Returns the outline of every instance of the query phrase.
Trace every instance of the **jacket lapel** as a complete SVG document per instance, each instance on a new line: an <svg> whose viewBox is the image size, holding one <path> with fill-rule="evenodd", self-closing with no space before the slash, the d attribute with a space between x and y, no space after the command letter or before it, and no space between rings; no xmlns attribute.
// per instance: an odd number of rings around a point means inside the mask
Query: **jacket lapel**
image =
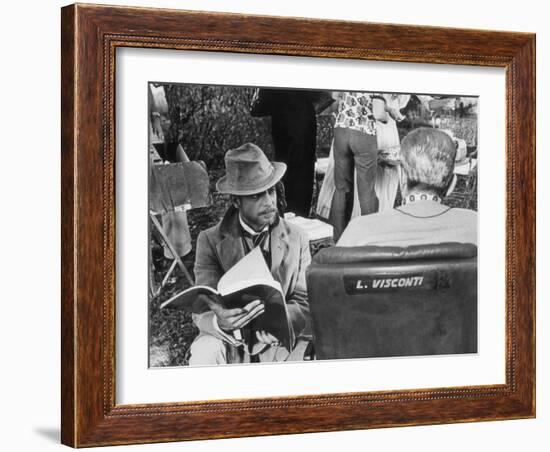
<svg viewBox="0 0 550 452"><path fill-rule="evenodd" d="M245 254L244 248L239 230L238 211L234 207L230 207L226 213L220 225L220 233L222 238L216 247L219 259L225 272L235 265ZM287 229L284 222L281 218L278 224L271 231L270 237L271 241L271 272L275 279L284 284L284 262L289 253L289 239Z"/></svg>
<svg viewBox="0 0 550 452"><path fill-rule="evenodd" d="M222 238L216 247L219 259L222 265L224 272L226 272L245 256L244 248L239 231L238 218L238 212L234 207L230 207L224 217L220 226L220 233Z"/></svg>
<svg viewBox="0 0 550 452"><path fill-rule="evenodd" d="M283 264L284 260L288 255L289 249L289 245L288 234L283 220L281 218L277 225L271 230L271 261L272 259L271 271L275 279L284 285L284 281L283 268L286 268Z"/></svg>

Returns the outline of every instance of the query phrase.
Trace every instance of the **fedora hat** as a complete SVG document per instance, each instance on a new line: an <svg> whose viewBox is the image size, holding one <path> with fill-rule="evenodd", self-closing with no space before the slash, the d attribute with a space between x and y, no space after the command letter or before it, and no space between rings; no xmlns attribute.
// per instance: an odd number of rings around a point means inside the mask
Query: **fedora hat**
<svg viewBox="0 0 550 452"><path fill-rule="evenodd" d="M228 151L225 155L225 160L226 174L218 180L216 187L219 193L247 196L260 193L268 189L277 183L283 176L287 168L286 164L281 162L270 162L259 147L251 143L247 143L237 148Z"/></svg>

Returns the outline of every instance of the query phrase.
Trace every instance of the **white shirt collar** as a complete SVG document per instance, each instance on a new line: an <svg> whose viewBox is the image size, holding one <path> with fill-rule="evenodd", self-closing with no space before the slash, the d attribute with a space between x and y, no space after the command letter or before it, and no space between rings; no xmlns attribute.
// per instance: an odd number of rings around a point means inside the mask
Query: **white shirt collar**
<svg viewBox="0 0 550 452"><path fill-rule="evenodd" d="M239 214L239 220L240 224L244 230L253 236L257 235L263 232L268 231L270 225L266 225L262 230L258 232L254 230L249 226L246 223L242 218L240 212Z"/></svg>

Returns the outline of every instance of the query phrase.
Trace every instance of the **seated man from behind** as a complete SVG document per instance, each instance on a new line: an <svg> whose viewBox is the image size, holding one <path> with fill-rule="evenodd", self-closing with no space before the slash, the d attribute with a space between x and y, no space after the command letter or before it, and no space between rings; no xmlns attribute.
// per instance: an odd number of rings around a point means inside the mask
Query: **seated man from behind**
<svg viewBox="0 0 550 452"><path fill-rule="evenodd" d="M277 197L275 186L285 173L286 165L280 162L270 162L258 146L248 143L238 148L228 151L225 156L226 175L217 182L217 188L220 193L231 195L232 203L221 221L215 226L200 233L197 240L195 268L196 284L216 287L222 275L256 247L260 247L272 275L281 285L285 298L289 318L295 337L299 336L309 322L309 308L306 289L305 272L311 260L308 237L302 230L280 218L277 209ZM228 364L258 361L278 361L300 359L278 344L277 339L265 331L257 331L257 341L262 347L259 354L251 356L246 343L247 325L255 318L263 314L264 308L261 300L254 300L242 309L225 309L217 303L208 303L212 310L193 317L200 331L199 335L191 345L190 365Z"/></svg>
<svg viewBox="0 0 550 452"><path fill-rule="evenodd" d="M412 245L434 244L448 242L471 243L477 245L477 212L466 209L448 207L442 203L443 199L451 193L456 183L456 177L453 172L456 153L455 144L447 134L437 129L421 128L412 131L401 142L401 186L403 201L400 207L369 215L357 217L348 225L337 244L339 246L355 246L370 245L406 247Z"/></svg>

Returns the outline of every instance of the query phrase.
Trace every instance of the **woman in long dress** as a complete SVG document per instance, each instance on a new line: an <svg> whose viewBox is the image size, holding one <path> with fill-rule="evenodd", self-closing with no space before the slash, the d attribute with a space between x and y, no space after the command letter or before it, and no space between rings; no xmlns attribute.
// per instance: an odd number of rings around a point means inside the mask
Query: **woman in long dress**
<svg viewBox="0 0 550 452"><path fill-rule="evenodd" d="M388 121L384 123L377 121L376 125L377 129L377 141L378 149L386 150L398 147L400 142L395 117L399 120L405 119L400 110L406 106L410 99L410 95L398 94L384 94L388 108L393 109L394 114L389 117ZM379 202L379 212L388 209L393 209L399 183L399 179L400 165L378 165L375 185L375 189Z"/></svg>

